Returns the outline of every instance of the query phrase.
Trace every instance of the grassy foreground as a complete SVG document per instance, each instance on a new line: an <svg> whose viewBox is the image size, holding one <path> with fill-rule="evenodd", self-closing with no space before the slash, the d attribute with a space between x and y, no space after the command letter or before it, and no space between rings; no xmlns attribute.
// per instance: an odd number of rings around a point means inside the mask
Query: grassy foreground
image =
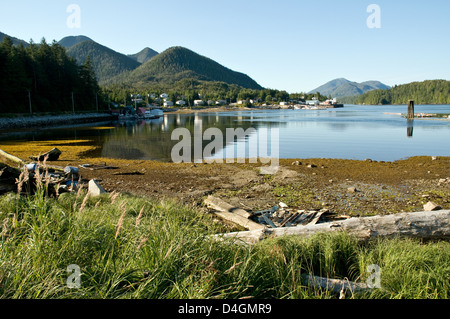
<svg viewBox="0 0 450 319"><path fill-rule="evenodd" d="M381 289L373 289L370 294L349 296L355 298L449 298L450 244L446 242L422 243L411 240L382 240L362 247L352 238L344 234L320 234L308 239L284 238L265 241L252 247L239 246L228 241L216 241L207 236L223 232L222 226L210 216L172 202L158 202L145 198L117 193L89 199L82 191L75 195L65 195L57 199L44 197L45 188L41 186L33 197L8 194L0 198L0 298L172 298L196 299L213 298L335 298L339 297L324 291L306 287L301 280L302 273L332 278L345 278L364 283L369 275L366 270L368 265L376 264L381 267ZM79 266L81 273L80 288L68 288L67 282L71 274L66 268L74 264Z"/></svg>

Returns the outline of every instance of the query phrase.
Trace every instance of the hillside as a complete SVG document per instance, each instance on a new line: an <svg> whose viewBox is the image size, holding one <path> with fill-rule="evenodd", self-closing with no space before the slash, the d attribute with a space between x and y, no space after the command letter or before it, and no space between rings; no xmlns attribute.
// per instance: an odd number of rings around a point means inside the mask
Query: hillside
<svg viewBox="0 0 450 319"><path fill-rule="evenodd" d="M309 92L309 93L313 93L320 92L322 95L336 97L342 97L360 95L373 90L382 89L389 89L390 87L378 81L368 81L360 83L354 82L348 80L343 78L339 78L331 81Z"/></svg>
<svg viewBox="0 0 450 319"><path fill-rule="evenodd" d="M254 89L261 89L262 87L247 75L233 71L223 66L209 58L202 56L188 49L181 47L172 47L161 53L139 67L135 70L117 77L110 82L118 83L122 82L126 84L154 84L158 85L165 84L171 84L184 79L191 79L199 81L215 81L238 85L245 88Z"/></svg>
<svg viewBox="0 0 450 319"><path fill-rule="evenodd" d="M101 108L103 99L94 74L89 63L79 65L71 58L67 54L65 49L56 43L48 44L44 39L38 44L31 44L27 46L15 46L11 38L5 37L0 45L0 113L25 113L48 112L63 112L72 111L96 110L97 104Z"/></svg>
<svg viewBox="0 0 450 319"><path fill-rule="evenodd" d="M377 90L368 92L354 99L356 104L369 104L373 105L386 104L407 104L408 100L413 99L416 104L450 104L450 81L442 80L429 80L421 82L417 82L396 86L390 89L384 90Z"/></svg>
<svg viewBox="0 0 450 319"><path fill-rule="evenodd" d="M68 55L74 58L80 64L84 63L89 55L94 69L94 70L100 83L127 71L133 70L138 67L140 63L126 56L93 41L84 41L67 49Z"/></svg>
<svg viewBox="0 0 450 319"><path fill-rule="evenodd" d="M0 42L2 42L5 37L10 37L14 45L18 45L23 44L26 48L29 44L25 41L14 37L12 37L4 33L0 32Z"/></svg>
<svg viewBox="0 0 450 319"><path fill-rule="evenodd" d="M158 55L158 52L154 51L154 50L147 47L138 53L131 55L129 55L127 56L138 62L142 64L145 63L152 58L157 55Z"/></svg>
<svg viewBox="0 0 450 319"><path fill-rule="evenodd" d="M67 48L73 47L74 46L82 42L87 41L94 41L88 37L84 36L69 36L60 40L58 43L59 44L64 47Z"/></svg>

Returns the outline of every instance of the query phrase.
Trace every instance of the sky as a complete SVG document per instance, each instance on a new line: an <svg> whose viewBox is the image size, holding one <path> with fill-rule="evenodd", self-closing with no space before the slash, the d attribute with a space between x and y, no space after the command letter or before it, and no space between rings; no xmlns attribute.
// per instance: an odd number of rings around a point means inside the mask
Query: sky
<svg viewBox="0 0 450 319"><path fill-rule="evenodd" d="M335 78L344 78L358 82L377 80L391 86L401 84L432 79L450 79L450 0L417 1L413 0L214 0L93 0L0 0L0 32L28 41L32 39L38 43L44 36L48 42L72 35L84 35L116 51L126 54L136 53L147 47L161 52L173 46L183 46L210 58L231 69L247 74L264 87L293 92L307 92ZM74 4L80 9L79 16L67 9Z"/></svg>

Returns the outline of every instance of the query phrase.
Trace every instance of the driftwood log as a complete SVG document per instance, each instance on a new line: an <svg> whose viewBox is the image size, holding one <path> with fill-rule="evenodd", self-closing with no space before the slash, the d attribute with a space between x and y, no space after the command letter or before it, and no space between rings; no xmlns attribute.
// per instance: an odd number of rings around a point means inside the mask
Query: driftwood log
<svg viewBox="0 0 450 319"><path fill-rule="evenodd" d="M249 219L251 215L250 213L242 209L233 206L227 203L220 199L213 196L209 196L204 202L207 206L212 208L216 211L214 213L221 218L241 226L251 231L256 230L262 230L266 227Z"/></svg>
<svg viewBox="0 0 450 319"><path fill-rule="evenodd" d="M267 238L272 238L286 236L295 236L308 237L317 233L343 231L357 238L362 242L382 237L406 237L429 240L441 239L450 240L450 210L441 210L439 211L408 213L404 213L382 216L351 218L346 220L324 223L308 226L300 226L274 229L266 228L257 230L216 235L216 237L223 238L232 238L237 240L237 242L250 244L255 243Z"/></svg>
<svg viewBox="0 0 450 319"><path fill-rule="evenodd" d="M369 288L366 283L358 283L346 280L338 279L333 279L309 275L302 276L304 284L310 287L318 288L326 290L336 294L340 294L342 299L346 294L362 294L370 291L373 288Z"/></svg>
<svg viewBox="0 0 450 319"><path fill-rule="evenodd" d="M48 161L57 161L62 153L58 148L54 148L48 152L43 154L39 156L30 156L29 158L34 161L44 161L47 156L47 158Z"/></svg>
<svg viewBox="0 0 450 319"><path fill-rule="evenodd" d="M22 165L26 163L21 159L4 151L0 149L0 156L12 162Z"/></svg>

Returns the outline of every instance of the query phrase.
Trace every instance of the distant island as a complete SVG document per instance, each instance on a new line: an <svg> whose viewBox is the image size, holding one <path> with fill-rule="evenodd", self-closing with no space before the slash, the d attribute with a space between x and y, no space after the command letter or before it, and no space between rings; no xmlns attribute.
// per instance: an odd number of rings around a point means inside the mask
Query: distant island
<svg viewBox="0 0 450 319"><path fill-rule="evenodd" d="M350 81L344 78L339 78L328 82L325 84L309 92L310 93L314 93L318 92L323 95L327 96L331 96L334 98L338 98L350 96L355 96L360 95L373 90L384 89L388 89L391 87L378 81L368 81L359 83Z"/></svg>
<svg viewBox="0 0 450 319"><path fill-rule="evenodd" d="M442 80L428 80L421 82L417 82L401 85L396 85L392 88L385 90L376 90L368 92L359 96L354 97L353 103L358 104L383 105L394 104L406 104L410 99L414 100L416 104L450 104L450 81Z"/></svg>

